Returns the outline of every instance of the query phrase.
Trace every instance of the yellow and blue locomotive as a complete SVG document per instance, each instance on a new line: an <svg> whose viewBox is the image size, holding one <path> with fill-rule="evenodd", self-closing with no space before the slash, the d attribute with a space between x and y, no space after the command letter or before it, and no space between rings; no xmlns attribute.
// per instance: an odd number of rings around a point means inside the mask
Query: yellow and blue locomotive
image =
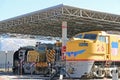
<svg viewBox="0 0 120 80"><path fill-rule="evenodd" d="M104 31L89 31L91 32L86 32L80 33L76 35L67 42L66 47L66 70L69 74L70 72L70 76L73 77L81 77L86 75L88 77L102 77L107 76L112 77L112 71L116 69L118 70L118 74L120 75L119 71L120 65L120 35L111 34L111 33Z"/></svg>

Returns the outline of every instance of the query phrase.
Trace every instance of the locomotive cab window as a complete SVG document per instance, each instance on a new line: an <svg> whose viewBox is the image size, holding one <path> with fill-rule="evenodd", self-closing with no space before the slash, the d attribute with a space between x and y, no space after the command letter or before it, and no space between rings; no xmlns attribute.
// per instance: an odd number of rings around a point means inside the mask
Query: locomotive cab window
<svg viewBox="0 0 120 80"><path fill-rule="evenodd" d="M74 37L75 38L82 38L83 35L81 34L79 34Z"/></svg>
<svg viewBox="0 0 120 80"><path fill-rule="evenodd" d="M98 40L102 42L106 42L106 37L104 36L100 36L102 35L98 36Z"/></svg>
<svg viewBox="0 0 120 80"><path fill-rule="evenodd" d="M42 44L38 46L37 49L39 52L45 52L46 50L46 46L43 44Z"/></svg>
<svg viewBox="0 0 120 80"><path fill-rule="evenodd" d="M82 38L87 39L96 40L97 34L84 34L84 37Z"/></svg>

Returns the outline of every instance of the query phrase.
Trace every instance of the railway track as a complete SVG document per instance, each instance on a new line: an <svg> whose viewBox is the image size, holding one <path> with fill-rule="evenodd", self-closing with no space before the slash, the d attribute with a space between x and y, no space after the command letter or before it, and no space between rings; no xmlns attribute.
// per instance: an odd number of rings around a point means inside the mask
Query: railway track
<svg viewBox="0 0 120 80"><path fill-rule="evenodd" d="M50 76L45 77L42 75L15 75L11 72L0 72L0 80L49 80L50 78ZM70 78L72 79L68 78L64 78L63 80L112 80L112 78L105 78L99 79L101 78L98 79L94 79L96 78L92 79L85 78L83 79L76 79ZM55 79L53 80L59 80L59 77L55 77Z"/></svg>
<svg viewBox="0 0 120 80"><path fill-rule="evenodd" d="M4 75L0 74L0 80L49 80L49 77L45 77L41 75L31 75L33 76L29 75L6 75L8 74ZM108 78L98 79L73 79L66 78L62 79L64 80L113 80L109 78L109 79ZM59 77L57 77L52 80L59 80Z"/></svg>

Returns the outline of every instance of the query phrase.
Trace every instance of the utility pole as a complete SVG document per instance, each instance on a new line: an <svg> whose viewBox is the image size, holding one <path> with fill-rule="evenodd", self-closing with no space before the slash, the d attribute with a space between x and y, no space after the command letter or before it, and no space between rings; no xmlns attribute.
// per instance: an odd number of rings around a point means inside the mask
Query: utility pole
<svg viewBox="0 0 120 80"><path fill-rule="evenodd" d="M66 49L67 35L67 23L68 22L64 21L62 23L62 43L61 54L62 54L60 62L59 60L59 64L58 68L57 66L58 70L55 74L51 76L49 80L53 80L54 77L58 74L60 74L59 80L63 80L63 75L67 74L70 78L70 75L66 72L65 67L66 69Z"/></svg>
<svg viewBox="0 0 120 80"><path fill-rule="evenodd" d="M65 60L66 56L66 48L67 36L67 23L68 22L64 21L62 23L62 60Z"/></svg>
<svg viewBox="0 0 120 80"><path fill-rule="evenodd" d="M62 23L62 52L61 50L62 54L62 60L60 61L64 62L60 65L65 67L62 67L65 68L66 60L65 62L66 58L66 49L67 35L67 23L68 22L64 21ZM62 70L61 68L60 75L59 79L62 80L63 78L63 74L64 76L63 72L64 74L63 69ZM64 70L65 70L66 69L64 69Z"/></svg>

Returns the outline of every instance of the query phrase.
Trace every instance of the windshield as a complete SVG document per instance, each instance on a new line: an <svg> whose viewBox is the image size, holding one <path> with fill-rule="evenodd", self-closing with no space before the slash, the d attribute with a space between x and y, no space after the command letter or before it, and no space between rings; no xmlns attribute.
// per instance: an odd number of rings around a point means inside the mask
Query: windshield
<svg viewBox="0 0 120 80"><path fill-rule="evenodd" d="M85 34L83 38L85 39L89 39L96 40L97 34Z"/></svg>
<svg viewBox="0 0 120 80"><path fill-rule="evenodd" d="M74 37L75 38L82 38L82 34L79 34Z"/></svg>
<svg viewBox="0 0 120 80"><path fill-rule="evenodd" d="M46 51L46 46L43 44L39 44L41 45L37 46L36 50L37 48L37 51L41 52L41 53Z"/></svg>

